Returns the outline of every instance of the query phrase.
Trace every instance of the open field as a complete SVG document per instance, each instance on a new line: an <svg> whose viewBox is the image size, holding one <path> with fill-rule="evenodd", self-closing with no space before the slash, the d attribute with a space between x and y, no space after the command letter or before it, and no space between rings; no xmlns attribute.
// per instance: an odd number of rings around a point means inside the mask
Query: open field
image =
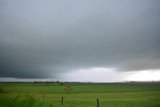
<svg viewBox="0 0 160 107"><path fill-rule="evenodd" d="M97 103L96 100L98 97L99 101L99 107L160 107L160 83L0 83L0 107L62 107L60 106L67 107L96 107ZM63 104L60 103L62 103L61 99L64 97Z"/></svg>

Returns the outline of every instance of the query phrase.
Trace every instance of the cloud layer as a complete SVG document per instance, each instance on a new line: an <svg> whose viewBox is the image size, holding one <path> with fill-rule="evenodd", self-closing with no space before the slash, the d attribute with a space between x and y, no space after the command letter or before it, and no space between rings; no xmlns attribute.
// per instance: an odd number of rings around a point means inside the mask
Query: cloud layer
<svg viewBox="0 0 160 107"><path fill-rule="evenodd" d="M0 77L25 78L52 78L56 79L60 74L63 78L63 73L68 73L74 70L98 67L113 68L120 72L160 69L160 13L159 15L160 7L160 1L156 0L122 0L124 1L116 0L106 0L102 1L94 0L77 1L71 0L67 1L63 0L59 1L59 0L52 1L52 0L45 1L39 0L28 1L24 0L17 0L13 1L9 0L1 0L0 3Z"/></svg>

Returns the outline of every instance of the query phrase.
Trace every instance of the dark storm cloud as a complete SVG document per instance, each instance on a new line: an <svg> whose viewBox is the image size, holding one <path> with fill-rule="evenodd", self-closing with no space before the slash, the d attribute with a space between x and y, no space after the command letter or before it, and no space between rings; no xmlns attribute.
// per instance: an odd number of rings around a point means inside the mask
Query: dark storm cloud
<svg viewBox="0 0 160 107"><path fill-rule="evenodd" d="M102 1L94 0L77 1L73 0L66 1L64 0L59 1L59 0L54 1L50 0L45 1L37 0L32 1L18 0L13 1L9 0L1 0L0 3L0 76L3 77L28 78L46 78L51 77L56 78L58 74L63 74L63 72L68 72L72 70L91 67L113 67L120 71L146 70L147 69L160 69L160 13L159 15L160 7L160 1L156 0L107 0Z"/></svg>

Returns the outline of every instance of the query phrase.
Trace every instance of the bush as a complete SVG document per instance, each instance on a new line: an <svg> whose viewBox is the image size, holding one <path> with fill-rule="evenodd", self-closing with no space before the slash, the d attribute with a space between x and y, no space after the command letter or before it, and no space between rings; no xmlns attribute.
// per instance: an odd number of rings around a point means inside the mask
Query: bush
<svg viewBox="0 0 160 107"><path fill-rule="evenodd" d="M65 85L64 87L64 91L65 93L69 93L73 90L70 85Z"/></svg>

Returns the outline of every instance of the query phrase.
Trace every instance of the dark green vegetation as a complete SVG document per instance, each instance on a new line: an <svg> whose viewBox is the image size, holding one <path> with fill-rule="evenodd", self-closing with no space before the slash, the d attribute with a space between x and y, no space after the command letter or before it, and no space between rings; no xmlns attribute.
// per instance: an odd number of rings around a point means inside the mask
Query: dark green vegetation
<svg viewBox="0 0 160 107"><path fill-rule="evenodd" d="M160 83L102 83L97 84L95 83L90 83L92 84L86 83L39 83L0 83L0 107L62 107L60 106L67 107L96 107L96 99L98 98L100 103L100 107L160 107ZM61 103L61 98L64 97L63 106Z"/></svg>

